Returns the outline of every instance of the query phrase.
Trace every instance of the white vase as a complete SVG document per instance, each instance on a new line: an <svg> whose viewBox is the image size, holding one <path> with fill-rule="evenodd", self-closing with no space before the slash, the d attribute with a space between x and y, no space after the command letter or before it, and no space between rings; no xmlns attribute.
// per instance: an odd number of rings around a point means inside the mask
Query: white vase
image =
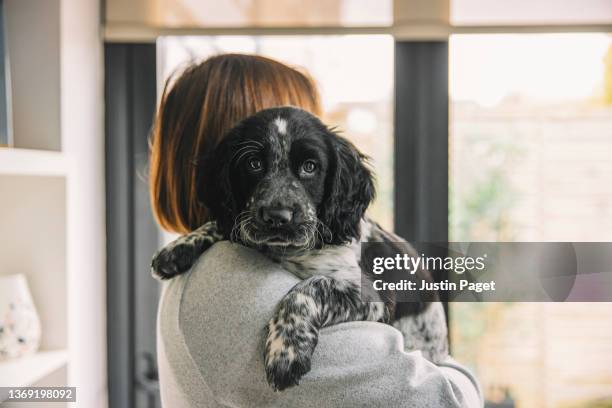
<svg viewBox="0 0 612 408"><path fill-rule="evenodd" d="M0 276L0 361L32 354L38 350L40 344L41 332L40 320L34 305L25 276L21 274L17 275Z"/></svg>

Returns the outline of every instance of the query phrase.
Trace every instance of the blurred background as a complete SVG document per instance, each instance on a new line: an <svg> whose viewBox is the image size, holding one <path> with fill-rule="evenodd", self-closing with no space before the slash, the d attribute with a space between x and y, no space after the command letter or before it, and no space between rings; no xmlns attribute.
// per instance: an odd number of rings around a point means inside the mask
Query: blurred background
<svg viewBox="0 0 612 408"><path fill-rule="evenodd" d="M37 351L0 361L0 385L67 384L79 387L77 406L159 407L155 357L155 317L159 288L147 269L153 251L174 237L158 229L152 217L147 196L147 140L157 100L166 79L189 64L219 53L236 52L265 55L311 73L321 91L325 122L338 128L371 158L377 177L378 196L369 215L407 239L425 241L612 241L612 0L603 0L247 0L137 0L133 1L1 0L0 43L0 152L0 276L25 275L41 327ZM452 353L478 375L490 408L612 408L612 303L457 303L448 305Z"/></svg>

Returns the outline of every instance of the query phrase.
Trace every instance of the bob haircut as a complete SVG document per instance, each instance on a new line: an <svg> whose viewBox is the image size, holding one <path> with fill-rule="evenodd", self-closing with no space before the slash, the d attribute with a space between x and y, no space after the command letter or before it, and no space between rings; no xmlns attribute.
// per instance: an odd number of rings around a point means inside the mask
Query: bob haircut
<svg viewBox="0 0 612 408"><path fill-rule="evenodd" d="M209 58L201 63L189 66L175 79L169 78L166 82L152 132L150 144L150 166L149 177L152 208L158 223L167 231L178 233L189 233L208 221L207 209L198 201L196 182L207 182L198 178L199 160L209 154L230 129L241 120L261 110L274 107L292 105L317 115L321 112L318 92L315 83L308 75L274 60L260 56L237 54L224 54Z"/></svg>

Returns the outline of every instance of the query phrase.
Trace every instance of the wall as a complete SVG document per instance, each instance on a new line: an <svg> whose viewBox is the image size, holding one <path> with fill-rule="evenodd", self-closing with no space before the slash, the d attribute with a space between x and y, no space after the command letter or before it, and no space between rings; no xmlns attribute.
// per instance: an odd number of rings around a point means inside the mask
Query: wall
<svg viewBox="0 0 612 408"><path fill-rule="evenodd" d="M98 0L61 0L61 114L63 151L66 155L68 168L67 199L68 226L67 231L68 252L67 263L69 278L69 337L70 359L68 383L78 388L78 407L91 408L106 406L106 326L105 303L105 255L104 166L102 44L100 24L100 5Z"/></svg>

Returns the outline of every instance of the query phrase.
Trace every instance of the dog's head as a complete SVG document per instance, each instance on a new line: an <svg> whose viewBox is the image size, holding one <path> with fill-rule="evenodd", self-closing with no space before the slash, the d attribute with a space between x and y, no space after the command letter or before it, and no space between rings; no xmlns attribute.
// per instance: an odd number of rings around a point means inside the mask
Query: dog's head
<svg viewBox="0 0 612 408"><path fill-rule="evenodd" d="M371 173L365 165L365 157L351 143L328 128L316 117L300 109L288 107L263 110L244 120L231 130L210 156L204 160L201 171L202 181L199 196L226 237L252 247L282 253L311 249L326 244L342 244L360 236L359 226L365 211L374 196L374 187Z"/></svg>

